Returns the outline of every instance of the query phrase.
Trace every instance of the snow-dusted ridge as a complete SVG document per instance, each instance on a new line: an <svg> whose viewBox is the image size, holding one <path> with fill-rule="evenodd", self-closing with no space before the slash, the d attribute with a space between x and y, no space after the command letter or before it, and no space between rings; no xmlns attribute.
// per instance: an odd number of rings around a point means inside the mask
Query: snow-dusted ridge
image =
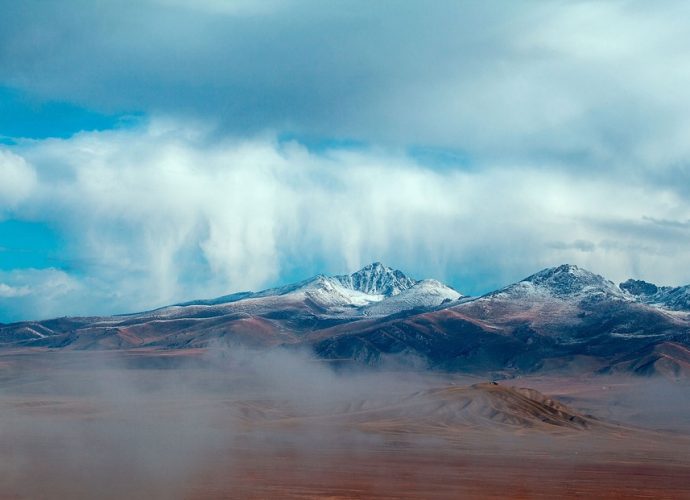
<svg viewBox="0 0 690 500"><path fill-rule="evenodd" d="M514 373L564 365L578 369L634 369L652 362L652 370L677 375L687 372L690 341L690 310L681 308L689 287L662 287L642 282L627 282L619 287L600 276L570 264L544 269L500 290L478 298L466 297L437 280L417 280L377 262L349 275L329 276L319 275L297 283L258 292L245 292L128 315L84 318L67 318L0 325L0 347L21 346L67 349L157 349L206 348L218 339L231 344L271 347L296 345L311 349L318 358L377 364L385 355L408 352L428 360L431 366L452 370L472 370ZM676 347L666 353L666 344Z"/></svg>
<svg viewBox="0 0 690 500"><path fill-rule="evenodd" d="M579 299L601 297L625 299L627 294L612 282L601 276L571 264L566 264L555 267L544 269L518 282L486 295L483 297L520 298L528 300L548 297L562 299Z"/></svg>
<svg viewBox="0 0 690 500"><path fill-rule="evenodd" d="M674 287L664 286L660 286L640 280L629 279L618 286L632 296L636 300L643 303L676 311L686 311L690 310L690 285Z"/></svg>
<svg viewBox="0 0 690 500"><path fill-rule="evenodd" d="M582 301L610 300L642 303L660 309L686 314L690 309L690 285L682 287L661 287L641 281L629 280L619 286L601 276L571 264L566 264L544 269L508 286L478 298L467 297L448 286L432 279L418 281L379 262L374 262L351 274L334 276L318 275L303 281L257 292L241 292L213 299L192 301L139 314L168 318L189 315L190 311L212 308L214 312L261 314L274 308L295 307L299 304L314 308L318 315L353 319L359 316L376 317L385 316L412 309L432 309L476 301L482 302L495 299L508 300L515 304L542 303L546 301L574 305Z"/></svg>
<svg viewBox="0 0 690 500"><path fill-rule="evenodd" d="M245 305L261 303L274 305L308 301L323 309L326 314L337 316L378 316L392 314L405 310L420 308L431 308L460 299L464 296L451 288L435 280L414 280L401 271L389 267L379 262L374 262L351 274L331 276L319 275L303 281L256 292L241 292L213 299L192 301L161 309L160 312L181 313L180 309L195 307L225 306L243 309Z"/></svg>
<svg viewBox="0 0 690 500"><path fill-rule="evenodd" d="M482 302L498 300L524 305L548 302L556 302L566 305L575 305L583 301L594 302L606 301L640 303L663 311L667 314L679 314L684 316L690 314L690 285L675 287L659 287L653 284L638 280L628 280L618 285L603 277L575 265L565 264L558 266L544 269L527 277L520 281L472 300Z"/></svg>
<svg viewBox="0 0 690 500"><path fill-rule="evenodd" d="M363 314L373 316L393 314L400 311L418 308L430 308L445 304L451 305L460 299L464 296L455 290L436 280L428 279L417 282L411 287L385 300L367 307Z"/></svg>

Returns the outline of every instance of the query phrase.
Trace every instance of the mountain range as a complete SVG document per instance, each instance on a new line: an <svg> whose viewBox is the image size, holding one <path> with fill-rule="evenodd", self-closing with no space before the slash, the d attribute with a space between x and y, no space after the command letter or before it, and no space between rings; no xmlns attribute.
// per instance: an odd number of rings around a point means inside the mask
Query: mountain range
<svg viewBox="0 0 690 500"><path fill-rule="evenodd" d="M480 297L469 297L433 279L416 280L377 261L350 275L330 276L320 275L298 283L257 292L242 292L213 299L187 302L140 313L116 316L62 318L0 325L0 348L95 349L157 350L203 348L218 342L261 348L285 347L307 349L320 358L339 364L361 364L373 366L389 363L415 364L434 369L508 377L537 372L596 373L628 372L640 375L662 374L673 378L690 376L690 287L661 287L637 279L618 284L571 264L545 269L520 281Z"/></svg>

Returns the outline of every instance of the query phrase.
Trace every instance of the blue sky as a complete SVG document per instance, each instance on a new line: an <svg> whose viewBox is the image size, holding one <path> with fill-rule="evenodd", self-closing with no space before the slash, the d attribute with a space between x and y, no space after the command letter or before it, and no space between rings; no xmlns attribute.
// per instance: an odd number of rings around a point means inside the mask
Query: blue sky
<svg viewBox="0 0 690 500"><path fill-rule="evenodd" d="M0 135L6 143L11 144L15 138L25 138L40 139L53 137L68 138L78 132L85 130L99 130L113 128L121 124L127 117L109 116L79 106L71 103L33 98L28 94L19 90L8 87L0 87Z"/></svg>
<svg viewBox="0 0 690 500"><path fill-rule="evenodd" d="M18 268L62 266L66 263L60 261L61 247L59 236L48 225L38 222L24 221L13 219L9 219L0 222L0 251L2 255L0 262L0 268L6 271Z"/></svg>
<svg viewBox="0 0 690 500"><path fill-rule="evenodd" d="M379 260L419 278L436 277L469 294L482 293L521 278L541 268L570 261L619 281L632 276L664 284L690 284L690 61L690 8L686 2L600 1L554 1L322 2L314 0L198 0L149 0L126 2L0 2L0 280L0 322L65 315L125 312L297 280L316 273L345 273Z"/></svg>

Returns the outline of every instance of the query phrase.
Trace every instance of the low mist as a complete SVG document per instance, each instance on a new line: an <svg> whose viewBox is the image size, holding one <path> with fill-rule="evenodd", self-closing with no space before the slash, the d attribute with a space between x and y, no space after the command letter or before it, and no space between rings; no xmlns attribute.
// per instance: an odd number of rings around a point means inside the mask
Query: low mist
<svg viewBox="0 0 690 500"><path fill-rule="evenodd" d="M288 416L336 412L350 401L385 400L444 383L438 376L401 372L335 370L304 353L279 350L258 352L239 347L213 346L205 352L135 353L96 352L48 352L4 357L0 364L0 439L4 451L0 461L0 490L28 498L187 498L189 484L208 471L209 461L219 460L227 464L237 440L247 436L262 440L261 430L251 428L252 408L268 417L279 411ZM300 446L310 446L303 439L323 440L307 427L299 432Z"/></svg>
<svg viewBox="0 0 690 500"><path fill-rule="evenodd" d="M389 446L412 446L409 437L357 430L339 420L319 417L357 413L358 409L381 408L431 388L478 383L484 379L414 370L415 359L393 359L381 369L371 370L332 366L303 352L284 350L253 351L242 347L215 345L204 351L42 352L1 356L0 365L0 491L12 498L188 498L213 496L214 487L224 490L237 474L272 474L275 468L283 474L295 474L291 467L295 460L309 460L316 469L338 459L322 450L332 449L356 461L364 451ZM636 390L618 391L612 400L620 411L612 410L608 416L628 418L662 428L680 425L673 415L688 415L688 386L662 380L640 382ZM487 433L475 445L515 451L524 446L524 438ZM447 447L442 438L416 435L434 450ZM540 436L539 446L553 448L552 438ZM526 378L514 385L530 385Z"/></svg>

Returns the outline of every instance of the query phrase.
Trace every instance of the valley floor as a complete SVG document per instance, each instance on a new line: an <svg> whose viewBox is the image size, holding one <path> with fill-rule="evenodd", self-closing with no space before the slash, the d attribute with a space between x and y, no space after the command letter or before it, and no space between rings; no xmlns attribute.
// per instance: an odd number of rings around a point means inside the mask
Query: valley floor
<svg viewBox="0 0 690 500"><path fill-rule="evenodd" d="M293 357L230 353L177 352L117 353L24 351L0 353L0 499L68 498L303 498L353 499L358 498L690 498L690 387L684 382L623 377L534 377L489 384L478 379L447 375L398 373L335 374L320 364ZM566 404L551 423L543 420L555 403L508 389L510 385L534 388Z"/></svg>

